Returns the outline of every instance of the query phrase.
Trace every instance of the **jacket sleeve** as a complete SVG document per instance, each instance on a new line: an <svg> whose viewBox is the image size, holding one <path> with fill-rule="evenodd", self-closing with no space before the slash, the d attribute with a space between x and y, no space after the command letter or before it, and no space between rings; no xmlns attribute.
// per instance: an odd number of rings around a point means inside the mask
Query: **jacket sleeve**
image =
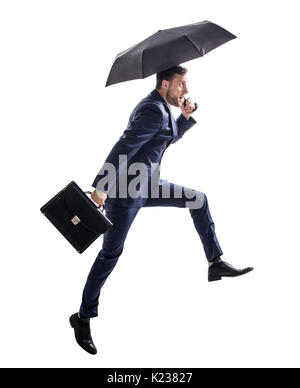
<svg viewBox="0 0 300 388"><path fill-rule="evenodd" d="M91 186L96 188L99 180L105 175L104 172L107 171L106 165L109 164L114 166L116 173L116 177L118 177L119 171L119 156L124 154L127 158L127 164L121 166L122 169L127 168L128 163L132 158L160 129L163 123L163 117L162 112L159 107L152 103L144 105L131 116L127 127L123 134L112 149ZM103 186L101 190L103 192Z"/></svg>
<svg viewBox="0 0 300 388"><path fill-rule="evenodd" d="M181 139L185 132L188 130L197 123L193 117L190 117L188 121L186 118L182 115L184 114L180 114L176 121L178 129L178 136L174 139L172 143L174 144L175 143L180 139Z"/></svg>

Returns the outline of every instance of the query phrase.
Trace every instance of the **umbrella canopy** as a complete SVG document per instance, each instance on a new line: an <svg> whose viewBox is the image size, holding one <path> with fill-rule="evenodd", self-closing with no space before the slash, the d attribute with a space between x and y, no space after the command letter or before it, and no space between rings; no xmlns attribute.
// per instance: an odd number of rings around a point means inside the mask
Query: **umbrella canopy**
<svg viewBox="0 0 300 388"><path fill-rule="evenodd" d="M106 86L134 79L141 79L188 61L202 56L221 45L237 37L223 28L209 21L204 21L196 23L168 29L160 30L139 43L118 54L115 59L106 82Z"/></svg>

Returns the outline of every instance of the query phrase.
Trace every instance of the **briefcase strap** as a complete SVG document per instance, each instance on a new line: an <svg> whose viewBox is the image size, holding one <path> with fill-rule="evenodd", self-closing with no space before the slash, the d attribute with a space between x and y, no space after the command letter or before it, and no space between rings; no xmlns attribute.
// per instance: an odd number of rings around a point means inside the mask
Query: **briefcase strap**
<svg viewBox="0 0 300 388"><path fill-rule="evenodd" d="M101 206L97 206L99 210L103 213L104 213L105 207L104 203L102 206L102 208L101 210ZM93 193L90 191L84 191L84 193L92 195L91 194Z"/></svg>

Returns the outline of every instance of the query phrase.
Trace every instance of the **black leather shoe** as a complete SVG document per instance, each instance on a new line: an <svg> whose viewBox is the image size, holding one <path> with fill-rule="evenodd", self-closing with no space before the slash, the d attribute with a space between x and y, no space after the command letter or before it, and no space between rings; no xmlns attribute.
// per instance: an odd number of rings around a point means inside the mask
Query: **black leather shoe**
<svg viewBox="0 0 300 388"><path fill-rule="evenodd" d="M253 268L252 267L248 267L243 269L236 269L228 263L224 262L220 259L214 263L209 267L208 272L208 282L220 280L224 277L235 277L243 275L253 270Z"/></svg>
<svg viewBox="0 0 300 388"><path fill-rule="evenodd" d="M91 335L90 326L89 322L86 322L79 318L78 313L76 313L71 316L69 320L72 328L74 328L76 341L84 350L91 354L95 355L97 352L97 350L93 342Z"/></svg>

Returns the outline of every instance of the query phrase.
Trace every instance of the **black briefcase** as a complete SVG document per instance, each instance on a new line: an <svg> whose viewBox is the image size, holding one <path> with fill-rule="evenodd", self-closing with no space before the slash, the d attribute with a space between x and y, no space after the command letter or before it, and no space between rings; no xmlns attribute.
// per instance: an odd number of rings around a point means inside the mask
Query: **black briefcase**
<svg viewBox="0 0 300 388"><path fill-rule="evenodd" d="M109 219L101 212L97 206L86 194L78 185L73 180L63 189L43 206L39 209L79 253L83 253L98 237L109 229L113 225Z"/></svg>

